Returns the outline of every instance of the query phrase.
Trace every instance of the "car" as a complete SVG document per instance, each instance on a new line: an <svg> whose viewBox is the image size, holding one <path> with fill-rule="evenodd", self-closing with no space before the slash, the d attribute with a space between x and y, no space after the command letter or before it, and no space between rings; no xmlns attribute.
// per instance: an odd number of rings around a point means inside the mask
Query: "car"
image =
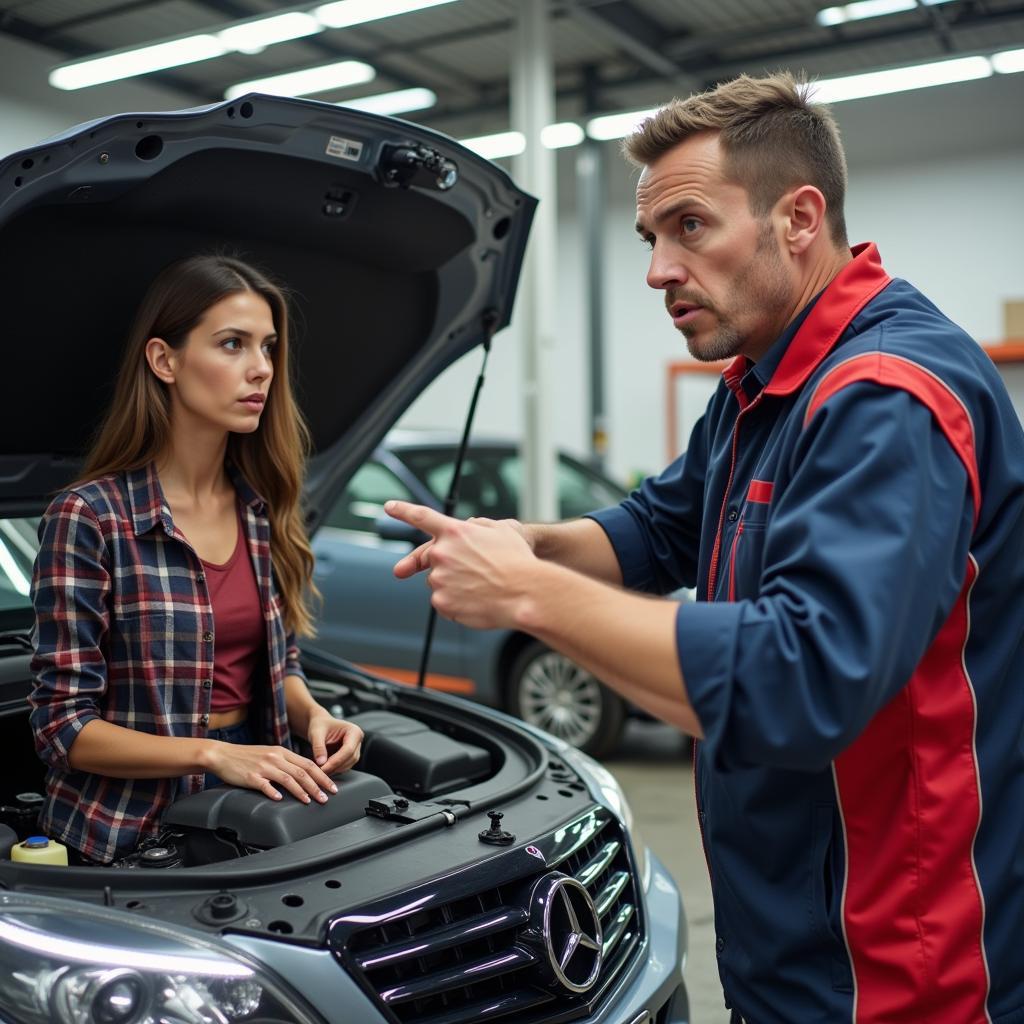
<svg viewBox="0 0 1024 1024"><path fill-rule="evenodd" d="M417 683L429 608L429 591L423 578L399 582L391 572L395 561L420 539L415 531L385 516L383 503L393 497L442 509L454 471L459 435L438 431L394 430L355 473L324 519L312 544L316 558L315 579L321 593L317 645L402 682ZM598 758L607 754L618 744L630 706L583 668L536 639L515 630L475 630L437 618L425 686L458 693L507 711L552 733ZM483 438L472 441L464 458L454 514L460 519L478 515L496 519L516 517L522 466L517 445L508 439ZM627 493L621 486L563 451L558 456L556 479L560 518L571 518L620 501Z"/></svg>
<svg viewBox="0 0 1024 1024"><path fill-rule="evenodd" d="M520 1024L685 1024L690 1014L681 969L686 950L686 920L676 884L637 834L619 784L600 764L555 736L458 696L403 687L308 645L302 659L315 699L365 730L364 754L326 804L270 800L258 792L225 786L177 799L164 816L161 831L108 867L29 863L8 857L14 846L43 853L33 836L45 778L28 722L33 615L27 594L36 520L52 494L76 476L84 448L108 400L121 337L143 290L160 267L187 253L227 247L269 268L292 287L299 330L295 375L315 444L305 491L311 533L401 413L443 368L508 322L534 203L501 170L441 135L405 123L317 102L252 95L181 113L119 115L97 120L0 161L0 278L9 343L0 418L0 580L0 739L6 754L0 797L0 1023L6 1024L376 1024L502 1021Z"/></svg>

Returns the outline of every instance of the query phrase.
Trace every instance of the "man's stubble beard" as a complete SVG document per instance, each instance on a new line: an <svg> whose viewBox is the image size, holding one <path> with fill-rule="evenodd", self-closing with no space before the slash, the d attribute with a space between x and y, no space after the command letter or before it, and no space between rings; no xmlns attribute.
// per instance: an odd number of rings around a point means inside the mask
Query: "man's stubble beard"
<svg viewBox="0 0 1024 1024"><path fill-rule="evenodd" d="M732 283L732 292L741 297L741 306L725 314L712 306L712 311L719 319L718 327L707 341L701 342L696 341L697 330L687 325L679 329L686 339L689 353L698 361L711 362L735 358L749 342L751 333L741 333L735 322L750 313L756 317L758 322L776 322L783 316L788 303L789 283L770 223L766 221L759 229L758 238L754 254Z"/></svg>

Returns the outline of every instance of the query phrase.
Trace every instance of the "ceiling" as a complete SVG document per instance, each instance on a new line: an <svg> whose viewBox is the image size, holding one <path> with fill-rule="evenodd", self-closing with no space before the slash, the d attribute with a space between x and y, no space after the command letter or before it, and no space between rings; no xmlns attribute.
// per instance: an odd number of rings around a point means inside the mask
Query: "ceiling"
<svg viewBox="0 0 1024 1024"><path fill-rule="evenodd" d="M686 94L743 71L753 73L785 67L828 76L1024 46L1024 0L953 0L935 7L919 1L915 10L831 27L818 26L814 17L825 0L551 0L551 36L559 120L654 105L674 94ZM439 96L436 107L404 116L457 136L497 131L508 127L510 58L515 46L516 0L463 0L434 8L270 46L258 54L235 54L145 76L199 102L219 102L226 88L238 82L349 58L365 61L377 69L377 78L367 85L317 94L316 99L340 101L411 86L427 86ZM296 7L259 0L0 0L0 32L44 47L69 60L220 27L244 19Z"/></svg>

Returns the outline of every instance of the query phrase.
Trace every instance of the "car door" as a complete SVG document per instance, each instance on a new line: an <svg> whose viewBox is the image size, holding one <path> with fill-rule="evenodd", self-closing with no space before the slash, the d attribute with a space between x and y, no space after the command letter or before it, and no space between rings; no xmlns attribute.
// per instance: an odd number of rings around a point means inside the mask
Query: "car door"
<svg viewBox="0 0 1024 1024"><path fill-rule="evenodd" d="M315 558L314 579L323 596L316 645L402 683L416 681L431 598L425 575L406 581L397 580L391 572L396 561L411 549L408 542L381 539L376 524L383 513L384 501L394 498L413 501L420 500L393 471L372 458L355 475L316 533L312 545ZM476 687L463 671L461 630L449 621L438 618L431 651L429 687L471 695Z"/></svg>

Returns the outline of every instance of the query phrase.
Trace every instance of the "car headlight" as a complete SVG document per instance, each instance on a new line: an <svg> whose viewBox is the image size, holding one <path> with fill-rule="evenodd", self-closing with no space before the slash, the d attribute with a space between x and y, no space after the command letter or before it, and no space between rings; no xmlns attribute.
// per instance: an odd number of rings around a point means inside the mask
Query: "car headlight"
<svg viewBox="0 0 1024 1024"><path fill-rule="evenodd" d="M589 786L592 795L619 818L630 837L644 889L648 889L650 878L649 869L648 847L635 822L633 811L619 782L604 766L574 746L565 744L559 746L559 756L573 768Z"/></svg>
<svg viewBox="0 0 1024 1024"><path fill-rule="evenodd" d="M231 1024L258 1019L261 1024L322 1024L317 1018L256 967L218 945L153 922L132 920L124 914L86 907L64 900L32 900L26 897L0 896L0 1017L7 1016L21 1024Z"/></svg>

